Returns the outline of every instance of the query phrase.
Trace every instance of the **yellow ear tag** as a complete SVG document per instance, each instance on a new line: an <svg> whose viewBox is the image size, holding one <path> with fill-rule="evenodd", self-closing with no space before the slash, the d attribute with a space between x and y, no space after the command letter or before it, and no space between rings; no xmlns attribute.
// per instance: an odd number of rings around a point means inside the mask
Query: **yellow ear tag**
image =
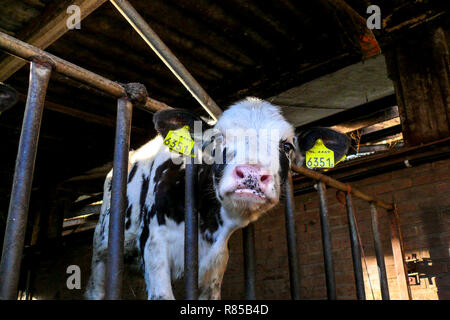
<svg viewBox="0 0 450 320"><path fill-rule="evenodd" d="M332 168L335 166L334 159L334 152L326 147L321 139L318 139L315 144L310 150L306 151L306 166L311 169L314 168Z"/></svg>
<svg viewBox="0 0 450 320"><path fill-rule="evenodd" d="M169 151L182 154L193 157L195 156L190 154L194 146L194 140L190 137L189 126L184 126L183 128L169 131L163 142L169 149Z"/></svg>
<svg viewBox="0 0 450 320"><path fill-rule="evenodd" d="M335 166L346 158L346 155L344 155L339 161L335 163ZM324 169L323 171L325 172L329 170L330 169Z"/></svg>

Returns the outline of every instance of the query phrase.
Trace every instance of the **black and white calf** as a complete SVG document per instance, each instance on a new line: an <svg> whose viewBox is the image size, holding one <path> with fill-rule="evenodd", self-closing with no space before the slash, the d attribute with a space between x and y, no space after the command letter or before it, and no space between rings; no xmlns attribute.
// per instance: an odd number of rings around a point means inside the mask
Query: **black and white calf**
<svg viewBox="0 0 450 320"><path fill-rule="evenodd" d="M221 284L228 260L227 242L234 231L247 225L275 206L279 201L282 184L287 177L291 159L301 162L303 150L299 149L296 157L294 150L303 144L295 138L294 129L282 116L279 109L267 102L254 98L247 98L226 110L213 128L202 122L203 129L211 129L214 139L203 137L200 150L195 151L204 158L198 169L199 257L199 279L200 299L220 299ZM125 255L129 257L136 256L144 274L149 299L174 299L172 281L182 276L184 267L184 156L172 153L162 142L168 132L189 125L192 135L198 140L198 131L191 130L202 120L186 111L173 109L161 111L155 114L154 123L159 135L137 150L130 153L125 230ZM105 180L103 202L99 221L95 231L93 247L92 272L86 296L91 299L102 299L104 295L105 261L107 248L112 171ZM328 129L319 128L301 136L309 145L317 139L327 135L331 148L342 154L348 150L348 138ZM214 142L205 148L206 141Z"/></svg>

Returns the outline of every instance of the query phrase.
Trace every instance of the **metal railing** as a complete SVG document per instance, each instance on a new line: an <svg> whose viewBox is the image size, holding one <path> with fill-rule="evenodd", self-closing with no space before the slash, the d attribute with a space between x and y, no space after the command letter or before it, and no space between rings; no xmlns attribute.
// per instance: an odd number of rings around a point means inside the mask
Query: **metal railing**
<svg viewBox="0 0 450 320"><path fill-rule="evenodd" d="M146 96L145 90L132 90L145 93L136 98L129 91L139 84L121 85L0 32L0 50L31 62L29 87L17 158L0 268L0 299L16 299L19 274L24 241L30 195L41 120L47 86L52 72L58 72L104 92L118 99L111 202L111 217L108 244L108 254L106 270L106 299L121 299L123 272L124 218L127 185L128 156L131 126L131 117L133 105L151 112L171 107L163 103ZM352 195L370 202L371 206L377 261L380 268L380 277L384 300L389 298L384 260L377 228L378 224L375 205L393 211L394 206L374 198L331 178L314 171L293 166L293 170L319 181L318 191L320 200L322 232L328 299L336 299L336 292L325 196L325 184L340 190L348 192L346 197L358 300L365 298L359 246L357 240L354 215L351 200ZM110 0L112 2L211 116L216 119L220 116L221 110L128 2L124 0ZM198 299L198 220L195 197L196 183L196 164L188 163L186 167L185 214L185 299ZM295 212L292 177L290 173L283 187L285 194L285 218L290 280L291 299L300 299L299 261L295 228ZM243 229L243 237L246 299L255 299L255 262L254 227L252 224Z"/></svg>

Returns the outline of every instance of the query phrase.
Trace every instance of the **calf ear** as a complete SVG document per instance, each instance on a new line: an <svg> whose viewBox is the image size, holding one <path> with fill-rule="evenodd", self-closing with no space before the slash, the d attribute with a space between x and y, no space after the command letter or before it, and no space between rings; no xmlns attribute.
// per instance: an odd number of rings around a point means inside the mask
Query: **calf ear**
<svg viewBox="0 0 450 320"><path fill-rule="evenodd" d="M296 142L295 140L297 155L295 161L297 166L303 165L305 157L306 151L310 150L314 145L318 139L321 139L326 147L334 152L334 160L336 164L348 151L350 144L350 138L346 135L337 131L327 128L318 127L309 129L296 135Z"/></svg>
<svg viewBox="0 0 450 320"><path fill-rule="evenodd" d="M202 121L202 128L204 131L206 123L200 119L201 118L194 114L185 110L179 109L164 109L166 110L161 110L155 113L153 117L154 127L163 138L167 136L167 133L171 130L176 130L181 128L187 125L189 126L191 135L194 133L194 125L195 121Z"/></svg>

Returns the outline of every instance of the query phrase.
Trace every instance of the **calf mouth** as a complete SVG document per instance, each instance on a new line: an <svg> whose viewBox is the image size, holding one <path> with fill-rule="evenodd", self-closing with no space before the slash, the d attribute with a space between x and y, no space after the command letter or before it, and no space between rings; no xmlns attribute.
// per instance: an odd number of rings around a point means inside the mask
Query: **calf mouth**
<svg viewBox="0 0 450 320"><path fill-rule="evenodd" d="M244 188L238 188L229 194L235 198L242 200L247 200L261 202L265 202L266 198L265 194L261 192L262 191L256 189L248 188L242 187Z"/></svg>

